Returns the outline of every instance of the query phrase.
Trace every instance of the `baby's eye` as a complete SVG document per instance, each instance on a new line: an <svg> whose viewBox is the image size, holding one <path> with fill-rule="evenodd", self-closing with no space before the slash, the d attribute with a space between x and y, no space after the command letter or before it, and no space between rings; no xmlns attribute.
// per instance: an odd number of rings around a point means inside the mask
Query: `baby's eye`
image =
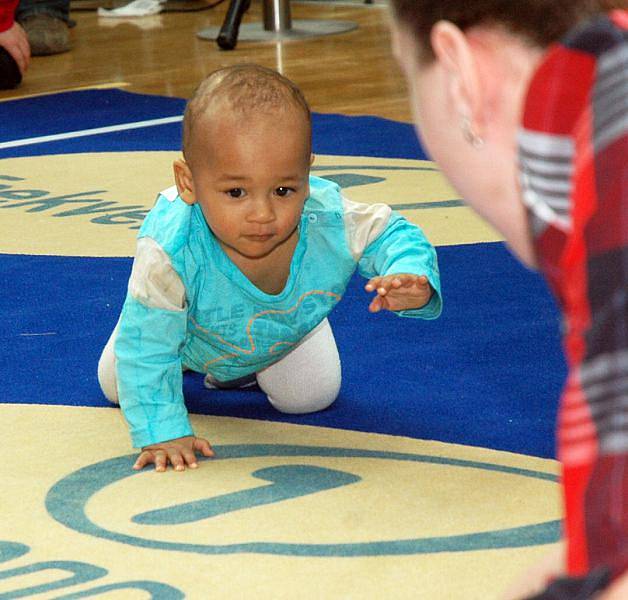
<svg viewBox="0 0 628 600"><path fill-rule="evenodd" d="M292 192L294 192L294 189L286 187L278 187L275 191L276 194L281 197L284 197L288 195Z"/></svg>
<svg viewBox="0 0 628 600"><path fill-rule="evenodd" d="M235 188L231 189L226 192L230 197L235 198L239 198L243 197L245 193L243 189L241 188Z"/></svg>

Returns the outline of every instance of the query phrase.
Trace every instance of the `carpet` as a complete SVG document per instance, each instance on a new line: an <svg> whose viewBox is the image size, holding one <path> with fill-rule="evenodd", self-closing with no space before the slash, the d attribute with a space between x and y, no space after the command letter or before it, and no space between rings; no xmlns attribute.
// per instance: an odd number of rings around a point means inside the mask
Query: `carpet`
<svg viewBox="0 0 628 600"><path fill-rule="evenodd" d="M2 465L0 545L0 598L41 597L207 598L210 593L229 598L496 598L512 578L558 540L560 513L554 445L555 406L565 372L560 346L558 314L542 280L516 263L494 232L466 208L422 150L410 125L372 117L314 114L313 121L314 173L337 181L351 199L367 202L385 201L422 227L438 249L445 308L440 320L425 322L369 313L362 281L357 275L330 318L343 364L343 387L333 407L315 415L293 416L275 412L258 389L207 392L199 375L185 374L184 394L196 428L214 443L219 457L183 474L129 471L132 451L120 412L102 397L96 381L96 361L121 309L139 225L159 190L171 185L170 164L179 152L181 100L109 90L89 90L0 102L0 276L4 292L1 296L0 413L11 458Z"/></svg>

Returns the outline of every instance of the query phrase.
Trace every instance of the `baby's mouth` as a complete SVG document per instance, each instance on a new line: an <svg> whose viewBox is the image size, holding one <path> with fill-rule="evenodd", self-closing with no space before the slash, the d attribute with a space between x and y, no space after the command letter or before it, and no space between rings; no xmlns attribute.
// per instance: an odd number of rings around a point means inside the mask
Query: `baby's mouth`
<svg viewBox="0 0 628 600"><path fill-rule="evenodd" d="M272 238L274 234L270 233L266 233L268 234L248 234L244 235L245 238L254 241L259 241L261 242L266 241Z"/></svg>

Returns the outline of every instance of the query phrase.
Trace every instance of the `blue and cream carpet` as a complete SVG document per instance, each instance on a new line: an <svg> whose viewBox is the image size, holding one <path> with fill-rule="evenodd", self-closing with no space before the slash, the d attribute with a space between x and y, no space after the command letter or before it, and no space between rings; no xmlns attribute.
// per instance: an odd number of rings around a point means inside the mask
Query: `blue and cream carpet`
<svg viewBox="0 0 628 600"><path fill-rule="evenodd" d="M314 173L337 181L352 200L386 202L420 225L438 249L445 306L441 319L426 322L367 312L368 298L358 275L330 319L343 362L343 386L337 402L322 414L292 417L275 412L259 390L208 392L194 373L185 375L185 397L198 432L211 440L219 456L196 471L160 474L130 471L133 453L120 412L102 397L96 379L96 363L123 303L137 229L159 190L171 185L171 163L178 154L183 100L108 90L91 90L0 102L0 311L0 380L4 449L0 497L0 597L76 598L95 596L129 598L425 598L431 600L497 598L509 581L558 539L560 510L553 455L556 402L565 372L559 341L558 315L543 281L514 261L495 233L466 208L421 149L410 125L377 118L314 114Z"/></svg>

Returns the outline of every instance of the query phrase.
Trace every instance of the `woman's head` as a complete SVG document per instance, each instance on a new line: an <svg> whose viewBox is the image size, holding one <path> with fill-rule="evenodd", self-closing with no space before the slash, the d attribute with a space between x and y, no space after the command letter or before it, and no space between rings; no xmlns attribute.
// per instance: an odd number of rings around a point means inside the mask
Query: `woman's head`
<svg viewBox="0 0 628 600"><path fill-rule="evenodd" d="M437 22L444 20L453 24L462 31L479 26L490 26L503 28L531 45L543 48L560 39L571 29L581 22L600 12L618 8L626 8L627 0L391 0L395 18L415 35L423 59L429 61L435 57L429 38L433 27Z"/></svg>
<svg viewBox="0 0 628 600"><path fill-rule="evenodd" d="M559 39L578 23L603 10L625 4L624 0L392 0L392 27L394 52L406 78L415 125L426 149L465 201L501 232L515 252L524 262L534 263L526 225L526 216L519 195L517 168L516 137L528 84L548 45Z"/></svg>

